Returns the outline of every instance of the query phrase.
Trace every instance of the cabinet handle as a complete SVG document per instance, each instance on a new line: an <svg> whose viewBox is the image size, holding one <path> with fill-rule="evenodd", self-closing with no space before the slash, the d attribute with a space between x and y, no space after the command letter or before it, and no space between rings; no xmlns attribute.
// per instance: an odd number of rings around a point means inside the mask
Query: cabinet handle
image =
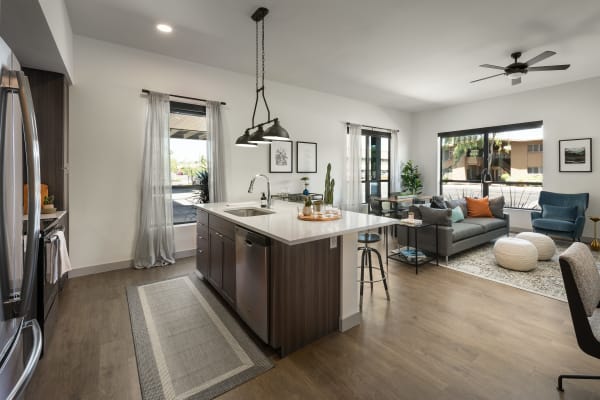
<svg viewBox="0 0 600 400"><path fill-rule="evenodd" d="M206 239L202 236L198 236L199 239Z"/></svg>
<svg viewBox="0 0 600 400"><path fill-rule="evenodd" d="M198 250L198 253L202 254L204 251L205 250Z"/></svg>

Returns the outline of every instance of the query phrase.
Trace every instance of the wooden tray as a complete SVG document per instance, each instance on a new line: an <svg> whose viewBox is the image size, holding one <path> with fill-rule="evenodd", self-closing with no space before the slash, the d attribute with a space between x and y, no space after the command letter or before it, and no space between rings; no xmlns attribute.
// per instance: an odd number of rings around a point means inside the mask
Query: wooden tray
<svg viewBox="0 0 600 400"><path fill-rule="evenodd" d="M332 221L337 220L342 218L342 216L340 215L334 215L326 217L325 214L312 214L314 215L306 216L302 215L298 215L298 219L300 219L306 221Z"/></svg>

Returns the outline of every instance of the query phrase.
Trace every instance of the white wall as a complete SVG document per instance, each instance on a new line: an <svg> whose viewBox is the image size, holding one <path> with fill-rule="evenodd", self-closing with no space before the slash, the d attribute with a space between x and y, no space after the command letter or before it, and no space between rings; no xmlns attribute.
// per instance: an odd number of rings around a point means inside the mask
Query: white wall
<svg viewBox="0 0 600 400"><path fill-rule="evenodd" d="M74 81L73 54L73 35L69 18L64 0L39 0L39 2L61 57L67 72L66 77L72 82Z"/></svg>
<svg viewBox="0 0 600 400"><path fill-rule="evenodd" d="M140 202L140 187L146 100L140 93L142 88L177 94L226 101L223 117L226 152L226 196L228 201L257 200L264 183L258 183L254 195L247 194L248 183L255 173L265 173L270 175L273 193L287 188L291 191L301 191L300 177L307 174L268 174L268 147L255 149L237 148L232 143L250 124L254 95L254 77L227 71L82 37L74 36L74 58L77 80L70 91L70 203L71 257L75 268L131 260ZM321 192L324 187L325 166L332 162L332 173L336 181L336 198L340 197L345 145L345 121L398 129L403 135L406 151L400 158L407 159L411 124L410 114L371 105L354 100L273 82L267 82L267 95L272 112L277 115L294 140L318 142L318 174L311 174L311 190ZM193 238L194 227L178 228L177 251L184 251L195 245ZM239 59L241 63L253 64L254 60Z"/></svg>
<svg viewBox="0 0 600 400"><path fill-rule="evenodd" d="M422 169L426 192L431 193L437 192L439 175L433 152L437 147L437 133L442 132L481 127L540 120L544 121L544 148L543 161L545 190L567 193L590 192L590 205L586 215L598 215L600 211L599 160L598 145L600 137L600 77L547 88L430 111L415 113L413 122L414 138L411 144L411 157L415 158ZM592 173L558 173L558 139L593 137L592 144L596 151L593 157ZM513 211L511 215L511 225L522 228L530 228L529 212ZM593 236L593 226L589 221L585 228L584 235Z"/></svg>

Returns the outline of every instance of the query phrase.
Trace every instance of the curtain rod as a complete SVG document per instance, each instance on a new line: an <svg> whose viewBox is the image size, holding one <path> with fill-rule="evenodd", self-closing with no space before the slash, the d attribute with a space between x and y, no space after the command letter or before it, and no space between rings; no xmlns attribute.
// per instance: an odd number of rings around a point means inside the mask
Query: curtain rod
<svg viewBox="0 0 600 400"><path fill-rule="evenodd" d="M348 128L351 124L358 125L363 128L367 128L380 130L392 132L398 132L398 130L396 129L384 128L366 125L360 124L356 124L349 122L345 122Z"/></svg>
<svg viewBox="0 0 600 400"><path fill-rule="evenodd" d="M182 96L173 94L168 94L169 96L174 97L191 100L200 101L205 102L210 100L191 97L186 96ZM146 89L142 89L142 93L145 94L149 94L150 92L150 90ZM220 104L222 105L226 105L226 103L221 101Z"/></svg>

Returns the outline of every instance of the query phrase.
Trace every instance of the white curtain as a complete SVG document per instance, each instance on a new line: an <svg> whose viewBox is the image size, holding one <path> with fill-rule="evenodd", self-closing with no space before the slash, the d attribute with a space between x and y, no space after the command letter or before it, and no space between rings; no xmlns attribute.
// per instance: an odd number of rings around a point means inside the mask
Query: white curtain
<svg viewBox="0 0 600 400"><path fill-rule="evenodd" d="M361 170L361 125L350 124L346 138L346 155L344 177L344 185L342 205L343 209L350 211L359 212L361 207L361 193L363 189L360 176Z"/></svg>
<svg viewBox="0 0 600 400"><path fill-rule="evenodd" d="M169 137L169 115L170 109L169 96L165 94L150 92L148 96L148 104L145 139L143 163L140 219L136 243L134 263L135 268L147 268L175 263L175 253L170 170Z"/></svg>
<svg viewBox="0 0 600 400"><path fill-rule="evenodd" d="M224 171L223 140L221 110L221 104L217 101L207 101L207 123L208 141L207 145L208 159L209 189L209 202L225 202L225 184Z"/></svg>
<svg viewBox="0 0 600 400"><path fill-rule="evenodd" d="M401 151L400 146L401 146L400 139L399 134L400 136L400 131L391 131L391 158L392 163L390 187L390 192L402 192L401 175L402 161L400 158Z"/></svg>

